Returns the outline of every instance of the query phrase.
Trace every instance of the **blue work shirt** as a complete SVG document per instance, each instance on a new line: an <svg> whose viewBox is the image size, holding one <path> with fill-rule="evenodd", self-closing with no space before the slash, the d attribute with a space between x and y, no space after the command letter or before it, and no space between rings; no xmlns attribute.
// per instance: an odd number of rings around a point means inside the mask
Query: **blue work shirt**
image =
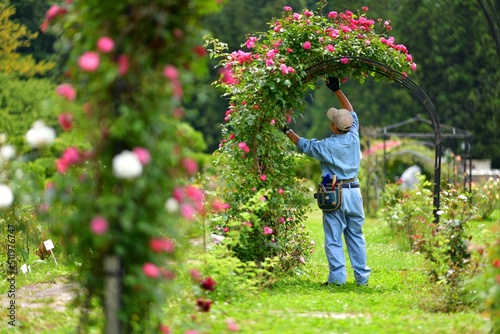
<svg viewBox="0 0 500 334"><path fill-rule="evenodd" d="M359 128L359 122L355 111L350 111L353 118L353 123L349 132L345 134L334 134L327 138L320 140L314 138L309 140L301 137L297 143L297 151L319 160L322 172L322 176L331 175L337 175L337 180L344 180L357 177L359 170L361 155L360 149Z"/></svg>

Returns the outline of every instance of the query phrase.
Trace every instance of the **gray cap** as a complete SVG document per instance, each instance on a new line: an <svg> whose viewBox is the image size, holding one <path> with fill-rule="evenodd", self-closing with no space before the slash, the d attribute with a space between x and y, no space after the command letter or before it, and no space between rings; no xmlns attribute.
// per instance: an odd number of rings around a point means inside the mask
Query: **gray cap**
<svg viewBox="0 0 500 334"><path fill-rule="evenodd" d="M351 113L351 112L346 109L338 109L331 107L333 108L328 109L327 114L328 119L330 119L340 131L349 131L353 123L353 119Z"/></svg>

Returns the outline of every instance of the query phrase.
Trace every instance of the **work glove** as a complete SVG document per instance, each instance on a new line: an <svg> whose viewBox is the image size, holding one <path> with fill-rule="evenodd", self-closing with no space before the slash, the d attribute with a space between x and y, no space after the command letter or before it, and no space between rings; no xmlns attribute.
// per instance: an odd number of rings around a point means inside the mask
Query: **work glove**
<svg viewBox="0 0 500 334"><path fill-rule="evenodd" d="M288 131L290 128L286 125L284 125L282 129L282 131L285 135L287 130Z"/></svg>
<svg viewBox="0 0 500 334"><path fill-rule="evenodd" d="M338 77L328 76L325 82L326 86L331 90L334 92L338 91L340 88L340 83Z"/></svg>

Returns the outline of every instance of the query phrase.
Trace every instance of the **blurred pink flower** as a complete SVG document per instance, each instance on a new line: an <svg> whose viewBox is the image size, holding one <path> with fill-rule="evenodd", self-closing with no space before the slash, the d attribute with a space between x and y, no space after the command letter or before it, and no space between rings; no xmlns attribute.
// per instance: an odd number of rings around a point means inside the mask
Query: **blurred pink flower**
<svg viewBox="0 0 500 334"><path fill-rule="evenodd" d="M67 99L66 100L70 101L74 101L76 97L76 92L72 85L67 83L63 83L63 84L58 85L56 89L56 93L61 96L62 96Z"/></svg>
<svg viewBox="0 0 500 334"><path fill-rule="evenodd" d="M199 202L203 201L205 199L205 195L203 189L201 189L195 186L191 185L187 185L184 189L186 196L190 199L194 201Z"/></svg>
<svg viewBox="0 0 500 334"><path fill-rule="evenodd" d="M266 181L267 177L264 173L263 175L259 175L261 176L259 177L261 181Z"/></svg>
<svg viewBox="0 0 500 334"><path fill-rule="evenodd" d="M244 151L245 153L249 153L250 151L250 150L245 142L240 142L238 145L238 147Z"/></svg>
<svg viewBox="0 0 500 334"><path fill-rule="evenodd" d="M328 51L333 52L335 51L335 47L333 45L329 44L327 46Z"/></svg>
<svg viewBox="0 0 500 334"><path fill-rule="evenodd" d="M329 11L328 17L331 18L336 18L338 15L339 14L335 11L331 11L330 13Z"/></svg>
<svg viewBox="0 0 500 334"><path fill-rule="evenodd" d="M226 206L224 202L219 198L214 198L211 202L211 206L214 211L219 212L220 212L226 209Z"/></svg>
<svg viewBox="0 0 500 334"><path fill-rule="evenodd" d="M363 11L367 11L370 9L366 6L363 6L361 7Z"/></svg>
<svg viewBox="0 0 500 334"><path fill-rule="evenodd" d="M159 327L159 331L163 334L171 334L171 332L168 326L161 324Z"/></svg>
<svg viewBox="0 0 500 334"><path fill-rule="evenodd" d="M99 54L97 53L92 51L88 51L81 56L79 57L78 62L79 67L84 71L88 72L92 72L96 70L99 66L100 60Z"/></svg>
<svg viewBox="0 0 500 334"><path fill-rule="evenodd" d="M311 11L306 11L308 10L304 11L304 15L307 17L312 17L313 16L313 12Z"/></svg>
<svg viewBox="0 0 500 334"><path fill-rule="evenodd" d="M71 129L73 125L73 117L72 113L68 112L69 113L63 113L58 116L58 121L63 130L67 131Z"/></svg>
<svg viewBox="0 0 500 334"><path fill-rule="evenodd" d="M176 81L179 79L179 75L178 71L175 66L171 65L167 65L166 67L165 65L163 72L164 76L170 80L175 81Z"/></svg>
<svg viewBox="0 0 500 334"><path fill-rule="evenodd" d="M189 175L193 175L197 173L198 171L198 164L194 159L190 158L185 158L182 160L182 164L184 168Z"/></svg>
<svg viewBox="0 0 500 334"><path fill-rule="evenodd" d="M349 59L344 57L342 58L340 59L342 60L340 60L342 64L347 64L349 61Z"/></svg>
<svg viewBox="0 0 500 334"><path fill-rule="evenodd" d="M122 76L126 74L128 72L129 68L129 59L127 55L120 55L119 57L118 55L117 61L119 74Z"/></svg>
<svg viewBox="0 0 500 334"><path fill-rule="evenodd" d="M160 276L160 271L158 267L154 264L149 262L143 265L142 270L145 275L146 276L150 278L156 278Z"/></svg>
<svg viewBox="0 0 500 334"><path fill-rule="evenodd" d="M228 331L239 331L240 329L235 320L231 318L227 318L225 321L227 326Z"/></svg>
<svg viewBox="0 0 500 334"><path fill-rule="evenodd" d="M65 173L69 166L76 164L80 161L81 157L81 155L79 151L74 147L69 147L64 151L62 157L56 160L56 167L59 173Z"/></svg>
<svg viewBox="0 0 500 334"><path fill-rule="evenodd" d="M96 216L91 220L90 224L90 228L93 233L97 235L101 235L105 233L108 229L108 223L106 219L100 216Z"/></svg>
<svg viewBox="0 0 500 334"><path fill-rule="evenodd" d="M311 47L311 43L309 41L305 41L307 42L304 42L303 47L304 49L309 50Z"/></svg>
<svg viewBox="0 0 500 334"><path fill-rule="evenodd" d="M98 39L97 46L98 50L105 53L111 52L114 48L115 44L113 40L110 37L104 36Z"/></svg>
<svg viewBox="0 0 500 334"><path fill-rule="evenodd" d="M417 64L416 63L412 63L411 66L411 70L415 71L417 67Z"/></svg>
<svg viewBox="0 0 500 334"><path fill-rule="evenodd" d="M265 226L264 229L264 234L267 235L271 234L273 233L273 229L269 227Z"/></svg>
<svg viewBox="0 0 500 334"><path fill-rule="evenodd" d="M181 203L180 211L182 216L187 219L190 220L194 219L196 215L196 210L191 205L183 203L182 205Z"/></svg>
<svg viewBox="0 0 500 334"><path fill-rule="evenodd" d="M54 19L58 14L59 16L60 11L60 7L57 5L51 5L47 12L46 11L45 18L49 21L50 21Z"/></svg>
<svg viewBox="0 0 500 334"><path fill-rule="evenodd" d="M174 251L175 247L173 241L167 238L152 238L150 241L150 247L153 252L158 253L164 252L168 253L172 253Z"/></svg>
<svg viewBox="0 0 500 334"><path fill-rule="evenodd" d="M193 279L193 280L197 281L201 281L201 274L199 270L195 268L193 268L190 270L190 274Z"/></svg>
<svg viewBox="0 0 500 334"><path fill-rule="evenodd" d="M147 165L151 161L151 157L149 152L146 148L140 147L137 147L133 148L132 152L135 153L139 161L142 165Z"/></svg>
<svg viewBox="0 0 500 334"><path fill-rule="evenodd" d="M285 191L281 188L279 188L278 191L279 194L283 194L284 192Z"/></svg>
<svg viewBox="0 0 500 334"><path fill-rule="evenodd" d="M284 6L283 9L285 11L292 11L292 7L288 6Z"/></svg>

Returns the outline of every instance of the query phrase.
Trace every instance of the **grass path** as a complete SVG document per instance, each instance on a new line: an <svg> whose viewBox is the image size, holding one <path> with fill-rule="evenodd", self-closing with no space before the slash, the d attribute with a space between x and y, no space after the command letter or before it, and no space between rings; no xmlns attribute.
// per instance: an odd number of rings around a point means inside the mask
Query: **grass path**
<svg viewBox="0 0 500 334"><path fill-rule="evenodd" d="M398 251L378 221L373 219L367 220L364 230L367 243L368 263L372 270L369 287L358 287L353 278L352 270L349 266L347 284L342 287L322 287L321 283L325 281L327 276L327 264L323 248L321 220L321 212L315 211L309 218L307 226L312 232L317 245L316 251L310 262L306 264L305 274L279 282L272 290L266 291L252 299L215 307L215 313L219 310L232 316L241 325L241 333L277 333L281 334L296 333L351 333L355 334L370 333L485 333L486 320L480 315L472 312L445 314L425 311L426 300L431 300L432 296L426 290L426 278L422 268L422 259L420 255ZM225 332L221 326L220 333Z"/></svg>

